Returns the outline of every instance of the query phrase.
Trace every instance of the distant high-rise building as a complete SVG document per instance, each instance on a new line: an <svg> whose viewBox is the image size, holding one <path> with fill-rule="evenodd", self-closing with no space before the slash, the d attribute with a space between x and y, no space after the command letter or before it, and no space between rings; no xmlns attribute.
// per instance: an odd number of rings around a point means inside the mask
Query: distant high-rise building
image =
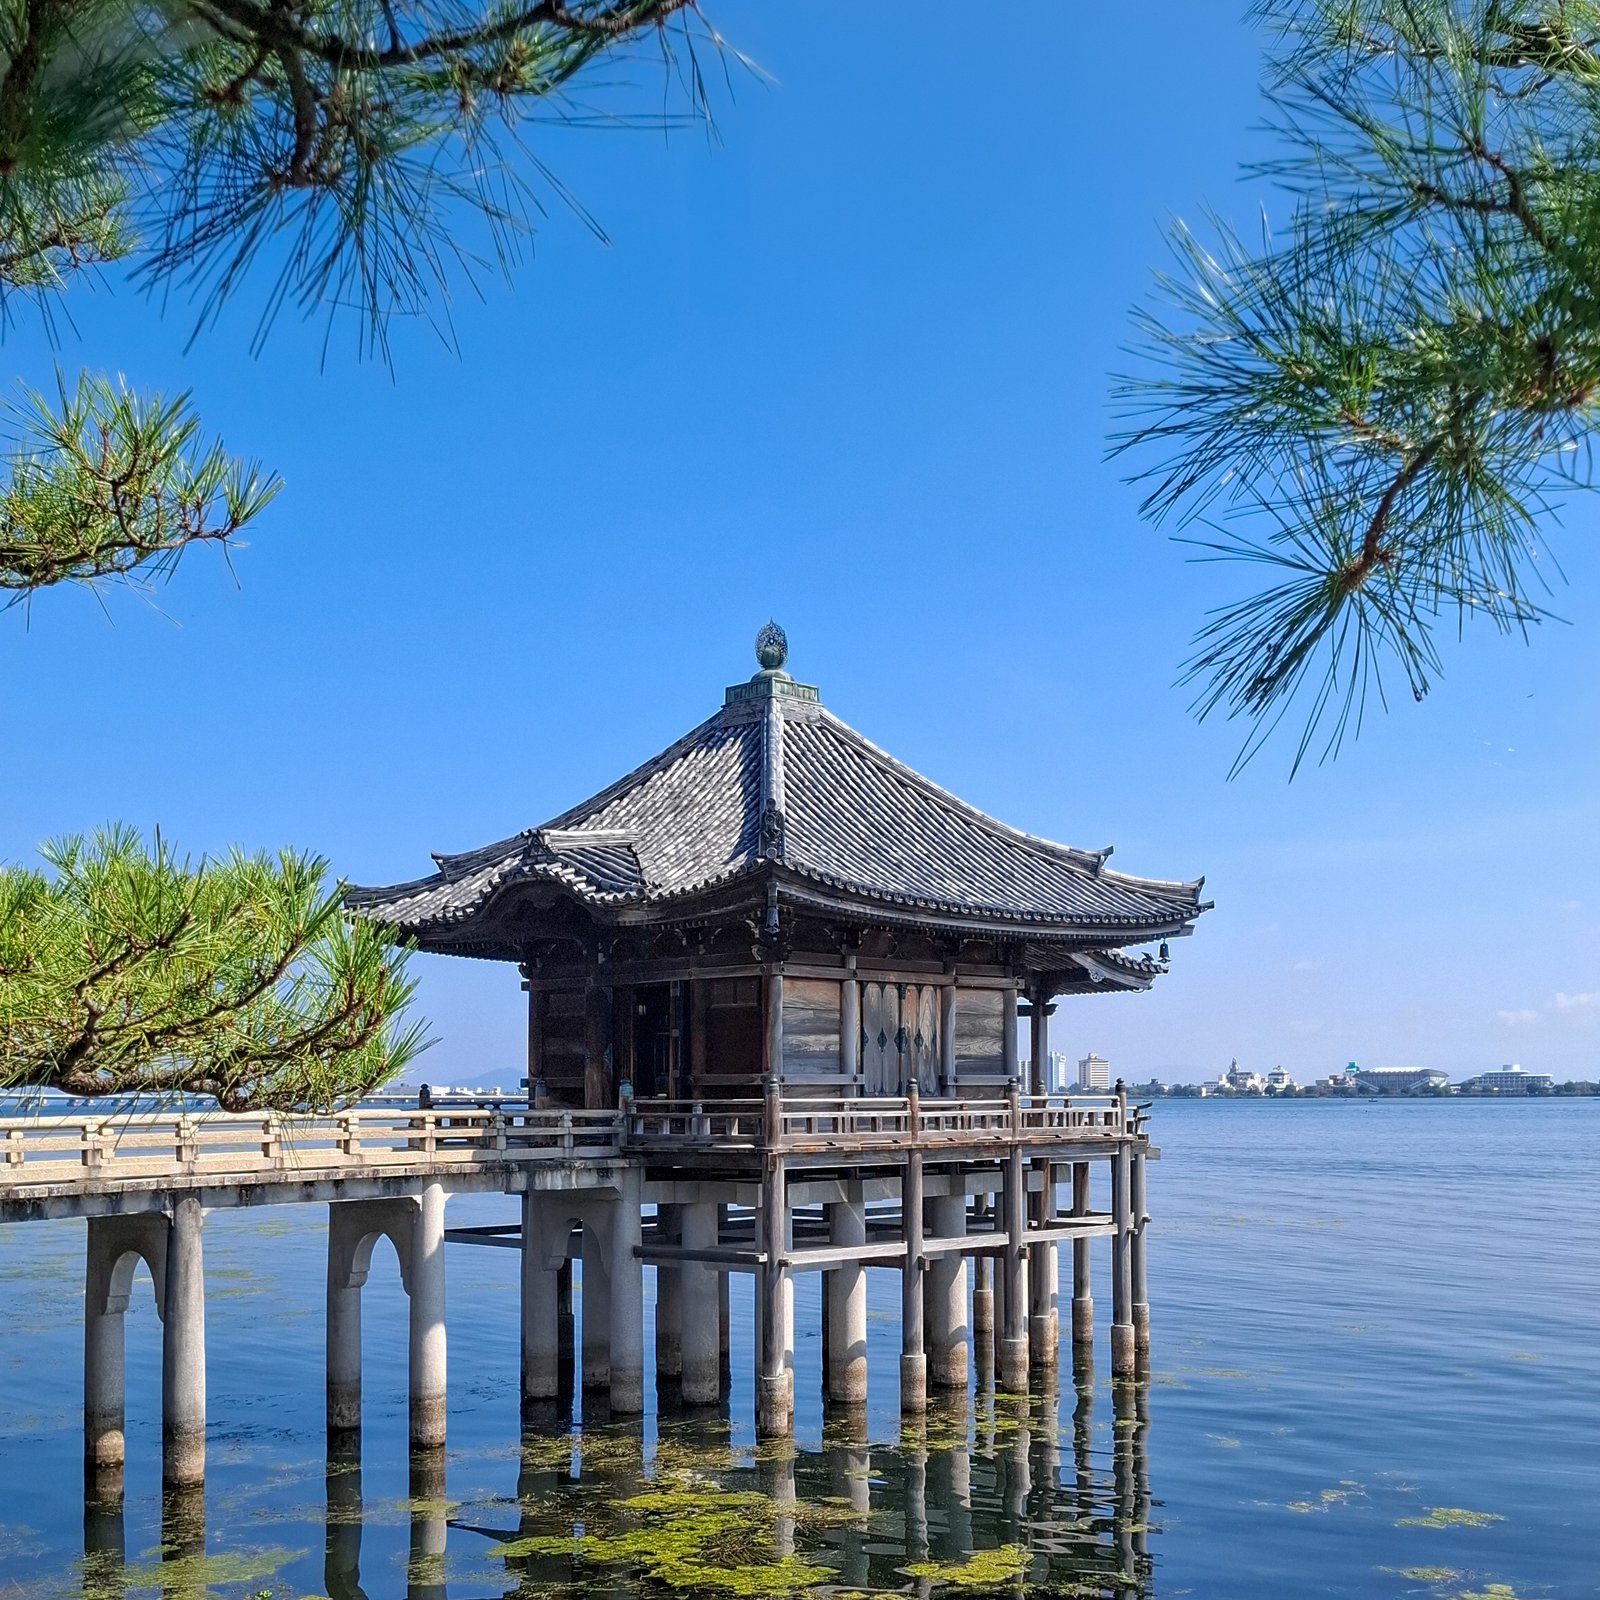
<svg viewBox="0 0 1600 1600"><path fill-rule="evenodd" d="M1092 1090L1108 1090L1110 1086L1110 1065L1108 1061L1091 1052L1079 1061L1077 1072L1077 1082L1080 1087Z"/></svg>
<svg viewBox="0 0 1600 1600"><path fill-rule="evenodd" d="M1515 1063L1494 1071L1489 1071L1467 1079L1460 1085L1460 1092L1467 1094L1525 1094L1549 1091L1554 1085L1551 1075L1528 1071Z"/></svg>

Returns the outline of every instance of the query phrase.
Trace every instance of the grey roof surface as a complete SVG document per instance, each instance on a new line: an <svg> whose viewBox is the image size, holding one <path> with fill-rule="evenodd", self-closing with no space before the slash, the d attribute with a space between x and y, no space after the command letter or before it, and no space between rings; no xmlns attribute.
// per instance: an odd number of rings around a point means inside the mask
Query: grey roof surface
<svg viewBox="0 0 1600 1600"><path fill-rule="evenodd" d="M781 884L837 902L873 902L970 924L1040 932L1107 931L1131 942L1182 930L1201 911L1200 882L1170 883L1132 877L1105 868L1106 851L1082 852L1028 835L986 816L888 755L839 720L781 673L768 672L731 691L723 709L638 770L536 829L464 854L436 856L437 872L407 884L350 891L351 909L424 938L466 928L503 888L514 883L549 884L596 912L685 902L749 873L775 872Z"/></svg>

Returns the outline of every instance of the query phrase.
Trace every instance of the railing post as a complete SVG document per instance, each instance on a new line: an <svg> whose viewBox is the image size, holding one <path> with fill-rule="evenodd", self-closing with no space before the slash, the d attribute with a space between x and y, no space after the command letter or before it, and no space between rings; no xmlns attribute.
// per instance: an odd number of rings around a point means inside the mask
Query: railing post
<svg viewBox="0 0 1600 1600"><path fill-rule="evenodd" d="M280 1137L277 1112L269 1110L262 1118L261 1154L264 1161L276 1165L281 1153Z"/></svg>
<svg viewBox="0 0 1600 1600"><path fill-rule="evenodd" d="M348 1159L360 1154L359 1112L347 1111L338 1118L339 1131L338 1146L340 1154Z"/></svg>
<svg viewBox="0 0 1600 1600"><path fill-rule="evenodd" d="M508 1149L507 1122L502 1111L497 1106L493 1111L487 1131L490 1146L496 1153L503 1153Z"/></svg>
<svg viewBox="0 0 1600 1600"><path fill-rule="evenodd" d="M81 1161L84 1169L95 1170L102 1166L104 1158L104 1151L101 1140L101 1124L97 1121L86 1121L82 1128L80 1141Z"/></svg>
<svg viewBox="0 0 1600 1600"><path fill-rule="evenodd" d="M186 1113L179 1116L176 1129L176 1159L179 1165L190 1164L198 1160L198 1128Z"/></svg>
<svg viewBox="0 0 1600 1600"><path fill-rule="evenodd" d="M709 1136L709 1123L705 1110L704 1103L697 1099L692 1102L689 1131L692 1136Z"/></svg>
<svg viewBox="0 0 1600 1600"><path fill-rule="evenodd" d="M571 1159L575 1148L575 1140L573 1118L570 1110L563 1110L560 1115L559 1123L560 1139L560 1147L564 1155Z"/></svg>

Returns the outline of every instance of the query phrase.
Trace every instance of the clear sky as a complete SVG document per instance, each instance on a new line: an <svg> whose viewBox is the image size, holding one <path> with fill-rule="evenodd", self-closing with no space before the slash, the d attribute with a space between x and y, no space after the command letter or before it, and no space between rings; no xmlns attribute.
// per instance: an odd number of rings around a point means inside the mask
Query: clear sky
<svg viewBox="0 0 1600 1600"><path fill-rule="evenodd" d="M1309 1078L1357 1061L1471 1072L1512 1060L1562 1076L1600 1076L1600 738L1593 709L1600 654L1600 559L1594 507L1578 504L1554 539L1571 583L1533 648L1483 634L1447 651L1447 675L1427 703L1396 702L1335 765L1288 781L1284 749L1227 782L1237 730L1191 722L1175 671L1200 615L1250 576L1196 566L1136 516L1137 494L1103 458L1128 310L1163 257L1163 219L1212 205L1246 223L1263 198L1235 175L1259 144L1258 39L1231 8L1164 1L1119 12L1114 36L1073 9L711 0L712 19L772 77L735 75L715 143L696 133L530 131L531 143L605 227L605 245L556 204L515 281L453 305L458 355L420 324L394 328L395 371L353 360L348 326L323 356L323 327L281 320L260 359L246 353L264 285L188 349L191 318L110 283L75 287L56 349L26 320L6 335L15 374L48 385L55 362L124 372L141 387L192 388L208 427L282 471L288 486L235 565L198 551L152 605L61 590L0 617L0 855L27 860L40 838L116 818L163 831L186 847L312 845L354 882L390 882L429 870L428 851L466 849L544 820L658 750L718 706L724 685L752 672L751 637L770 613L789 630L793 668L843 718L942 784L1017 826L1085 847L1115 844L1118 868L1159 877L1205 876L1217 903L1151 994L1062 1003L1051 1047L1106 1055L1128 1078L1212 1076L1232 1059ZM418 957L421 1004L443 1040L424 1066L434 1081L513 1083L521 1071L522 1003L511 967ZM659 103L659 76L637 67L643 103Z"/></svg>

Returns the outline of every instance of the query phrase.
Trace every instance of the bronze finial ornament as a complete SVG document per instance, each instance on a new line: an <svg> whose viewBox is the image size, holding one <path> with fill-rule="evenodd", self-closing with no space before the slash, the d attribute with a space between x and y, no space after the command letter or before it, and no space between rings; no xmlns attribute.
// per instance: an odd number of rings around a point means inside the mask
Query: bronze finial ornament
<svg viewBox="0 0 1600 1600"><path fill-rule="evenodd" d="M773 620L769 620L758 632L755 642L755 653L760 667L767 671L775 671L784 667L788 654L788 641L784 629Z"/></svg>

